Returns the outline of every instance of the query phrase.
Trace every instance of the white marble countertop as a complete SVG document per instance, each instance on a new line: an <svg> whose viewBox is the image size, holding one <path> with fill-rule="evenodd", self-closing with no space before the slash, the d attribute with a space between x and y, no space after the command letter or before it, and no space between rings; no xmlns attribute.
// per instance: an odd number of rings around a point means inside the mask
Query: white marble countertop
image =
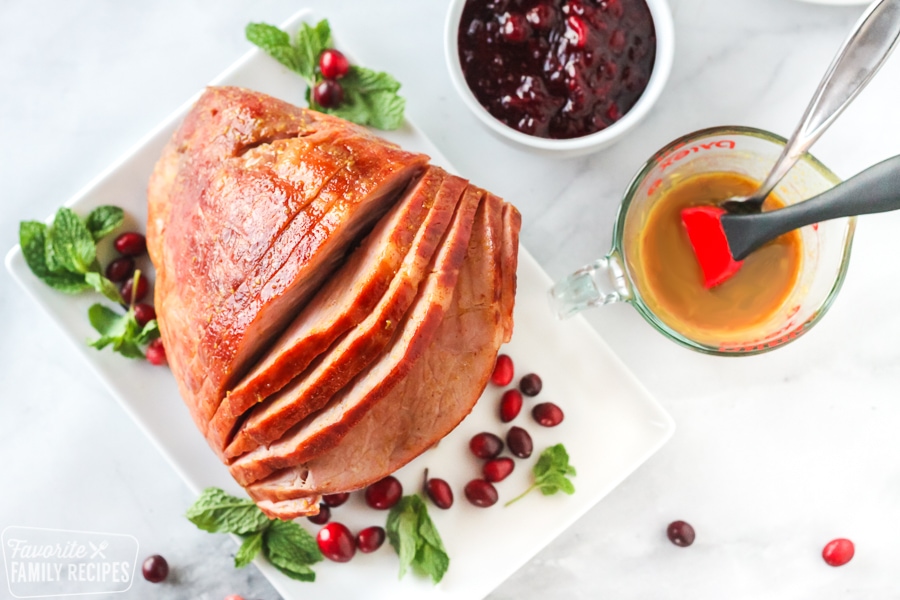
<svg viewBox="0 0 900 600"><path fill-rule="evenodd" d="M828 316L800 341L763 356L730 360L694 354L658 336L629 306L615 306L591 313L588 319L673 416L679 427L672 441L596 507L494 592L490 598L682 598L707 599L882 598L895 595L900 549L900 315L900 213L861 218L846 286ZM404 84L409 114L463 174L516 203L524 214L523 242L554 279L607 251L618 198L641 161L672 138L706 126L741 123L789 135L819 79L862 8L822 6L786 0L672 0L677 39L674 71L658 105L626 141L585 159L551 160L514 149L488 135L453 92L442 58L443 2L308 0L369 65L392 71ZM0 249L15 245L19 220L45 217L247 49L242 27L250 20L280 23L302 6L286 0L157 0L139 3L104 0L2 0L0 8ZM227 537L202 534L182 517L193 496L40 311L3 272L0 276L0 452L3 456L0 524L133 533L139 539L142 554L165 554L175 571L169 584L152 588L140 579L125 597L222 599L228 593L271 600L278 596L254 567L236 572L231 565L234 546ZM900 151L900 56L894 56L873 83L817 145L813 153L845 177ZM855 559L843 568L829 568L819 556L824 543L835 537L849 537L858 545ZM673 546L665 539L664 526L678 518L694 524L698 541L687 550Z"/></svg>

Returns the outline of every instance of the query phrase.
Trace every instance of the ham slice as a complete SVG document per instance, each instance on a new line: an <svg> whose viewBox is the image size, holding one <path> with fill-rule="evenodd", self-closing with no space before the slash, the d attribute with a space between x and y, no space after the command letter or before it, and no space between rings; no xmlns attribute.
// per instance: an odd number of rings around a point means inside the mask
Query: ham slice
<svg viewBox="0 0 900 600"><path fill-rule="evenodd" d="M282 434L304 418L324 406L327 401L382 352L393 336L404 315L415 297L437 247L450 222L467 182L455 176L446 176L426 222L384 296L365 318L284 388L253 409L225 451L225 457L232 458L278 440Z"/></svg>
<svg viewBox="0 0 900 600"><path fill-rule="evenodd" d="M453 210L437 211L433 209L446 174L442 169L431 167L381 221L350 258L294 320L275 343L233 390L227 393L210 424L207 437L217 448L224 449L239 418L248 410L282 388L305 369L341 335L357 325L369 315L388 288L414 242L426 238L424 230L435 226L446 227ZM436 244L436 239L428 251L427 262ZM443 233L442 228L436 235L438 240ZM446 213L441 224L441 212Z"/></svg>
<svg viewBox="0 0 900 600"><path fill-rule="evenodd" d="M235 459L229 468L233 477L243 486L268 475L278 469L296 465L336 445L349 430L408 373L432 339L453 296L461 266L465 257L476 211L483 195L483 190L470 186L463 195L451 225L408 312L403 317L391 343L384 354L375 362L359 374L351 383L330 399L323 409L300 422L269 446L262 446Z"/></svg>
<svg viewBox="0 0 900 600"><path fill-rule="evenodd" d="M343 120L288 105L269 96L237 88L209 88L197 102L165 150L149 184L148 246L157 271L155 302L168 359L195 422L204 433L226 390L247 368L253 359L290 321L338 265L348 249L391 207L400 191L423 170L427 157L404 151Z"/></svg>
<svg viewBox="0 0 900 600"><path fill-rule="evenodd" d="M517 241L520 218L516 209L489 195L479 209L465 262L460 274L453 300L432 343L407 376L346 435L338 446L294 467L277 472L265 479L247 486L250 496L273 518L294 518L309 514L321 495L362 488L392 473L430 447L453 429L469 413L489 380L500 344L509 340L512 315L509 295L515 292L515 276L508 286L510 268L514 275L517 262Z"/></svg>

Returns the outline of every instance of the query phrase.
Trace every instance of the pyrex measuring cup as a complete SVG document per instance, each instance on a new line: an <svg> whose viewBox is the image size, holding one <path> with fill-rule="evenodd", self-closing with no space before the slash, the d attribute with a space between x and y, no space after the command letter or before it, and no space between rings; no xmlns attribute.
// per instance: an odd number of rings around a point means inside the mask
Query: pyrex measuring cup
<svg viewBox="0 0 900 600"><path fill-rule="evenodd" d="M822 317L836 297L846 274L856 218L837 219L801 229L802 255L797 281L780 307L763 320L748 326L731 328L724 327L702 331L688 330L657 301L641 267L642 234L652 207L676 183L693 175L718 172L737 173L760 182L764 179L784 147L785 139L765 131L744 127L718 127L699 131L675 140L651 157L632 180L620 205L613 235L613 247L606 256L580 269L553 287L550 293L554 310L562 319L586 308L618 302L629 302L657 330L678 343L704 353L728 356L756 354L776 348L799 337ZM774 190L786 205L794 204L828 189L840 182L839 178L807 152Z"/></svg>

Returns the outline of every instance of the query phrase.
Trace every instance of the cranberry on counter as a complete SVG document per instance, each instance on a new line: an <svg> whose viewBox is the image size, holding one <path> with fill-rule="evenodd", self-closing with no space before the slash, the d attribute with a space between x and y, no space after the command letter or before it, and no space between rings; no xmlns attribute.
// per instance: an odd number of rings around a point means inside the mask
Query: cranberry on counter
<svg viewBox="0 0 900 600"><path fill-rule="evenodd" d="M520 412L523 404L523 396L518 390L512 389L506 391L501 398L500 407L500 418L502 422L506 423L515 419Z"/></svg>
<svg viewBox="0 0 900 600"><path fill-rule="evenodd" d="M438 508L447 509L452 506L454 499L452 490L450 486L445 480L438 478L429 478L425 483L425 490L427 495Z"/></svg>
<svg viewBox="0 0 900 600"><path fill-rule="evenodd" d="M319 525L324 525L330 520L331 516L331 511L329 506L323 503L319 503L319 513L315 515L308 516L307 518L311 523Z"/></svg>
<svg viewBox="0 0 900 600"><path fill-rule="evenodd" d="M316 104L324 108L334 108L338 106L343 102L344 94L343 88L337 81L330 79L325 79L316 85L313 89L313 98Z"/></svg>
<svg viewBox="0 0 900 600"><path fill-rule="evenodd" d="M155 310L153 306L145 303L138 303L133 306L136 321L140 327L144 327L148 322L156 318Z"/></svg>
<svg viewBox="0 0 900 600"><path fill-rule="evenodd" d="M140 256L146 252L146 239L144 235L136 232L126 232L119 235L114 241L114 246L119 253L126 256Z"/></svg>
<svg viewBox="0 0 900 600"><path fill-rule="evenodd" d="M329 79L335 79L345 76L349 70L349 62L345 55L339 51L334 49L326 49L321 54L319 60L319 68L324 78Z"/></svg>
<svg viewBox="0 0 900 600"><path fill-rule="evenodd" d="M501 354L497 357L494 369L491 376L491 382L496 385L501 386L507 385L512 381L514 374L514 366L512 360L508 355Z"/></svg>
<svg viewBox="0 0 900 600"><path fill-rule="evenodd" d="M365 489L365 499L367 504L372 508L379 510L387 510L394 506L402 498L402 484L394 476L388 476L372 484Z"/></svg>
<svg viewBox="0 0 900 600"><path fill-rule="evenodd" d="M323 496L322 500L327 506L332 507L337 507L342 505L348 500L350 496L350 492L346 492L340 493L331 494Z"/></svg>
<svg viewBox="0 0 900 600"><path fill-rule="evenodd" d="M855 548L853 542L845 538L839 538L831 541L823 548L822 557L828 565L836 567L844 565L852 559L855 553Z"/></svg>
<svg viewBox="0 0 900 600"><path fill-rule="evenodd" d="M358 549L364 553L370 553L375 551L381 547L385 540L386 534L384 528L377 526L371 526L360 531L357 536L356 540Z"/></svg>
<svg viewBox="0 0 900 600"><path fill-rule="evenodd" d="M483 475L486 480L493 483L499 482L503 480L511 474L515 465L513 459L506 457L502 457L489 460L483 466Z"/></svg>
<svg viewBox="0 0 900 600"><path fill-rule="evenodd" d="M462 14L457 37L460 64L468 85L481 105L500 121L521 132L539 137L563 139L584 136L606 128L630 110L640 97L649 82L656 55L656 35L651 13L644 0L605 0L601 1L559 0L468 0Z"/></svg>
<svg viewBox="0 0 900 600"><path fill-rule="evenodd" d="M164 346L161 339L157 338L150 342L146 350L146 358L152 365L161 366L167 364L167 360Z"/></svg>
<svg viewBox="0 0 900 600"><path fill-rule="evenodd" d="M320 550L325 557L336 562L347 562L352 559L356 551L356 541L347 527L339 522L331 522L324 526L317 534L317 542Z"/></svg>
<svg viewBox="0 0 900 600"><path fill-rule="evenodd" d="M693 527L684 521L679 520L669 524L667 528L667 538L674 544L681 547L686 547L692 545L695 539L695 532Z"/></svg>
<svg viewBox="0 0 900 600"><path fill-rule="evenodd" d="M519 384L519 388L522 394L531 397L538 395L542 389L542 380L537 374L531 373L522 377Z"/></svg>
<svg viewBox="0 0 900 600"><path fill-rule="evenodd" d="M476 479L471 481L465 486L464 491L467 499L474 505L480 507L490 507L498 502L499 496L497 491L493 484L483 479Z"/></svg>
<svg viewBox="0 0 900 600"><path fill-rule="evenodd" d="M125 281L120 290L124 303L128 305L133 302L137 303L144 299L149 290L149 284L146 277L142 275L138 277L136 286L134 281L134 277L131 277Z"/></svg>
<svg viewBox="0 0 900 600"><path fill-rule="evenodd" d="M550 402L545 402L534 406L532 410L532 416L539 425L546 427L553 427L558 425L563 421L564 417L563 411L556 405Z"/></svg>
<svg viewBox="0 0 900 600"><path fill-rule="evenodd" d="M489 459L497 457L503 449L503 441L497 435L487 432L482 432L472 437L470 441L470 449L476 457L484 459Z"/></svg>
<svg viewBox="0 0 900 600"><path fill-rule="evenodd" d="M135 269L135 262L133 258L129 256L122 256L110 262L105 271L106 278L115 283L121 283L132 276Z"/></svg>
<svg viewBox="0 0 900 600"><path fill-rule="evenodd" d="M167 577L169 573L169 567L165 558L158 554L152 555L145 559L142 565L142 573L144 578L148 581L154 583L158 583L164 581Z"/></svg>
<svg viewBox="0 0 900 600"><path fill-rule="evenodd" d="M533 451L533 442L529 433L525 429L515 426L508 431L506 438L506 443L513 455L519 458L529 458Z"/></svg>

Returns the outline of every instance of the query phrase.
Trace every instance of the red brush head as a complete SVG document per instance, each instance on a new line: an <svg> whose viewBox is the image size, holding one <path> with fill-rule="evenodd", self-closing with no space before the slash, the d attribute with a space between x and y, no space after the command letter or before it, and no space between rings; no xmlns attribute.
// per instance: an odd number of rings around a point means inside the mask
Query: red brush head
<svg viewBox="0 0 900 600"><path fill-rule="evenodd" d="M704 286L708 289L720 284L730 278L740 269L743 261L734 260L720 219L727 212L723 209L715 206L700 206L682 210L681 218L704 276Z"/></svg>

